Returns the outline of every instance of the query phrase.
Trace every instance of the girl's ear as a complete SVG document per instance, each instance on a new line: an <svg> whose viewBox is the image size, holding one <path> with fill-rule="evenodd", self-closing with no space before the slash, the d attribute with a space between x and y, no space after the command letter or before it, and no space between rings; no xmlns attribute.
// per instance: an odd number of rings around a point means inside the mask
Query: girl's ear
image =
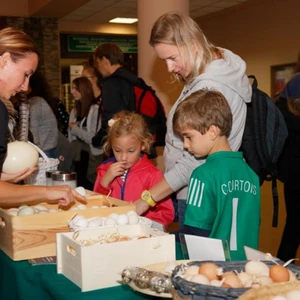
<svg viewBox="0 0 300 300"><path fill-rule="evenodd" d="M145 147L144 142L141 146L141 151L144 151L145 149Z"/></svg>
<svg viewBox="0 0 300 300"><path fill-rule="evenodd" d="M220 136L220 131L219 127L215 126L216 125L211 125L208 130L207 132L209 135L211 139L211 140L215 140L216 138Z"/></svg>

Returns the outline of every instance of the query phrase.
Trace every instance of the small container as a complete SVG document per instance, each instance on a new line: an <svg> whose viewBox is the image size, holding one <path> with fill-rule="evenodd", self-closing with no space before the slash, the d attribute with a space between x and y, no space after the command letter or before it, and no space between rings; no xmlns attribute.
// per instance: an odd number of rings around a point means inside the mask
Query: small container
<svg viewBox="0 0 300 300"><path fill-rule="evenodd" d="M51 171L46 171L46 185L48 186L52 186L52 174L61 174L66 172L55 170L49 170Z"/></svg>
<svg viewBox="0 0 300 300"><path fill-rule="evenodd" d="M75 172L71 172L73 173L53 173L52 176L52 184L53 186L62 185L70 185L74 190L77 186L77 173Z"/></svg>

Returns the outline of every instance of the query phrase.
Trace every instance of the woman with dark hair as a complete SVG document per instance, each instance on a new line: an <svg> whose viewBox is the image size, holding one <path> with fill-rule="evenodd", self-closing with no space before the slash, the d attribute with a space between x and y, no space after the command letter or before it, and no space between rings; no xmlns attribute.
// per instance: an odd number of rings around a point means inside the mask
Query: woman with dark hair
<svg viewBox="0 0 300 300"><path fill-rule="evenodd" d="M30 124L29 128L33 136L34 143L50 158L57 158L56 148L58 141L58 130L57 121L52 109L49 104L51 102L52 98L50 90L45 78L39 71L31 76L29 83L29 87L27 92L28 100L30 107L29 124Z"/></svg>
<svg viewBox="0 0 300 300"><path fill-rule="evenodd" d="M101 127L101 123L98 119L99 104L94 96L92 85L88 78L80 77L73 80L72 85L71 92L75 102L75 105L70 114L69 131L69 140L74 146L76 155L75 158L75 170L77 173L77 177L78 185L86 188L92 190L97 176L96 169L103 160L103 150L92 146L92 138Z"/></svg>
<svg viewBox="0 0 300 300"><path fill-rule="evenodd" d="M67 111L65 106L61 100L54 97L53 96L51 89L44 75L41 71L36 71L30 79L30 86L31 90L28 96L31 97L37 96L38 97L42 97L48 104L51 108L55 116L57 121L58 128L67 138L68 134L68 129L69 115Z"/></svg>

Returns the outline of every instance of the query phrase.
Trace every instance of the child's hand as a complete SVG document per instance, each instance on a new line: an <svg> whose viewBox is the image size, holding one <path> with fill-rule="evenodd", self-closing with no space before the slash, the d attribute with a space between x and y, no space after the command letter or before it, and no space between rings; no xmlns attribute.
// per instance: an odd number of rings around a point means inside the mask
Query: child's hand
<svg viewBox="0 0 300 300"><path fill-rule="evenodd" d="M107 171L103 177L101 181L101 185L104 187L108 187L113 180L117 177L122 176L126 170L124 162L116 162L109 167Z"/></svg>

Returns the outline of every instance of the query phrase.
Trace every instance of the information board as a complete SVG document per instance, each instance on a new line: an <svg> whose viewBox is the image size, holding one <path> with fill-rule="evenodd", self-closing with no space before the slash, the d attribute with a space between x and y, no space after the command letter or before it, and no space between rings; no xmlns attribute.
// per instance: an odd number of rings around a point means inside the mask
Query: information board
<svg viewBox="0 0 300 300"><path fill-rule="evenodd" d="M67 46L68 52L94 52L97 47L102 44L110 42L115 43L119 46L124 53L137 53L137 36L124 36L102 35L67 35Z"/></svg>

